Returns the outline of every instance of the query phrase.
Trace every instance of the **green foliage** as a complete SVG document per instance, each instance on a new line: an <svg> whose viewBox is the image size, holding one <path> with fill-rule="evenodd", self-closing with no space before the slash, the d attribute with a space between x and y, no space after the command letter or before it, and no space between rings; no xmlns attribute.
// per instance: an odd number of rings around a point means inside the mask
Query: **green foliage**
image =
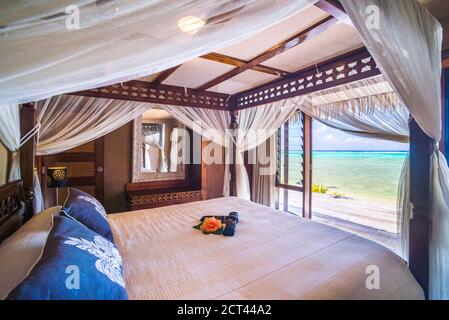
<svg viewBox="0 0 449 320"><path fill-rule="evenodd" d="M328 187L323 184L317 184L319 185L314 184L312 187L312 192L316 193L320 193L325 194L328 192L329 188L330 187Z"/></svg>

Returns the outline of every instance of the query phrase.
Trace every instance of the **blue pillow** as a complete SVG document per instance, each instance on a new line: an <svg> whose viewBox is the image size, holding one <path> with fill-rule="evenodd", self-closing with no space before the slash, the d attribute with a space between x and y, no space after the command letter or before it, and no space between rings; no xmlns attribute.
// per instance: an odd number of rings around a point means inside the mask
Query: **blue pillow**
<svg viewBox="0 0 449 320"><path fill-rule="evenodd" d="M107 218L106 212L104 208L97 199L86 193L74 188L69 188L69 193L67 198L61 211L61 215L75 219L97 233L105 237L110 241L114 242L112 231Z"/></svg>
<svg viewBox="0 0 449 320"><path fill-rule="evenodd" d="M76 221L65 217L53 215L53 224L41 257L24 281L19 284L9 295L6 299L31 300L119 300L128 299L123 275L122 260L118 251L114 244Z"/></svg>

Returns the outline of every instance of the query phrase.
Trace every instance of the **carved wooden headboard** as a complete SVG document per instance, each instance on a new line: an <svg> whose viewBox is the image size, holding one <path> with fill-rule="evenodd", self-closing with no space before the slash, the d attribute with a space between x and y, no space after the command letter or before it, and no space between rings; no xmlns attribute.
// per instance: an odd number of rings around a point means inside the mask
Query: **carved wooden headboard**
<svg viewBox="0 0 449 320"><path fill-rule="evenodd" d="M2 241L18 229L23 223L24 203L22 182L23 181L20 180L16 181L10 182L0 187L0 242Z"/></svg>

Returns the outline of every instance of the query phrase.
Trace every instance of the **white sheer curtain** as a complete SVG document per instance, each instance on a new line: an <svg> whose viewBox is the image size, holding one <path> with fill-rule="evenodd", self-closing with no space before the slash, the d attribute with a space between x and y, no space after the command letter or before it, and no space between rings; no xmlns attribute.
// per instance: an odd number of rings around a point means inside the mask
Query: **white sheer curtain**
<svg viewBox="0 0 449 320"><path fill-rule="evenodd" d="M257 154L257 160L253 167L252 192L251 200L263 205L274 208L278 195L275 185L276 174L277 148L276 149L277 141L277 133L272 136L254 150ZM260 161L260 159L264 159L264 161Z"/></svg>
<svg viewBox="0 0 449 320"><path fill-rule="evenodd" d="M409 126L408 128L409 112L401 103L394 105L383 104L382 106L368 105L369 111L360 110L356 105L357 101L352 101L353 109L342 109L337 112L333 112L327 115L326 111L320 111L321 107L312 105L307 100L297 107L310 116L331 127L352 134L364 137L374 138L407 143L409 140Z"/></svg>
<svg viewBox="0 0 449 320"><path fill-rule="evenodd" d="M42 125L38 136L37 149L37 155L43 155L59 153L65 151L101 137L131 121L152 107L151 104L117 100L66 95L61 95L44 100L37 103L37 121Z"/></svg>
<svg viewBox="0 0 449 320"><path fill-rule="evenodd" d="M145 168L153 172L167 172L164 142L163 135L161 137L161 132L156 132L152 134L144 137L145 149ZM165 132L165 125L162 125L162 133Z"/></svg>
<svg viewBox="0 0 449 320"><path fill-rule="evenodd" d="M368 79L362 80L328 89L321 90L301 97L292 98L284 101L285 104L294 105L299 110L319 121L331 127L359 136L402 142L409 142L409 132L408 125L409 113L386 80L381 75ZM272 203L276 196L271 192L274 188L274 176L259 177L259 171L264 168L257 161L255 165L253 181L257 181L259 185L253 185L255 192L253 196L254 201L267 205ZM400 225L398 228L401 232Z"/></svg>
<svg viewBox="0 0 449 320"><path fill-rule="evenodd" d="M230 121L230 116L229 111L221 110L208 109L163 105L158 106L167 111L177 120L205 138L221 146L225 147L226 153L227 154L226 159L229 158L230 137L229 133ZM228 164L225 165L225 173L223 189L223 196L229 196L230 173Z"/></svg>
<svg viewBox="0 0 449 320"><path fill-rule="evenodd" d="M229 111L199 108L164 105L160 105L161 108L167 111L177 120L197 133L202 135L207 139L212 141L217 144L227 147L229 142L227 130L229 130L230 124L230 116Z"/></svg>
<svg viewBox="0 0 449 320"><path fill-rule="evenodd" d="M181 64L196 57L243 40L295 14L313 4L317 0L242 0L238 1L216 0L193 1L189 0L175 0L171 1L143 0L87 1L83 0L43 1L26 0L22 1L0 1L0 87L0 106L8 102L20 103L44 99L52 96L125 81L153 74ZM185 28L192 28L187 32L181 31L178 24Z"/></svg>
<svg viewBox="0 0 449 320"><path fill-rule="evenodd" d="M241 198L249 200L251 196L249 182L248 174L245 167L243 159L243 152L249 150L256 148L276 133L278 129L286 120L290 118L297 108L297 105L288 99L261 106L240 110L237 118L238 128L235 135L236 153L236 169L237 191L237 196ZM304 98L297 98L296 100L300 101Z"/></svg>
<svg viewBox="0 0 449 320"><path fill-rule="evenodd" d="M409 142L409 127L408 123L410 115L406 107L401 104L396 105L368 106L370 111L366 113L362 112L357 106L353 109L340 110L340 113L332 112L331 116L324 112L319 112L308 103L305 103L299 108L305 113L326 125L353 135L369 138L373 138L405 143ZM406 260L408 253L408 239L409 235L408 230L410 216L409 193L409 159L407 156L402 169L398 192L397 211L397 253ZM357 103L353 101L354 106Z"/></svg>
<svg viewBox="0 0 449 320"><path fill-rule="evenodd" d="M44 201L43 197L39 180L39 176L36 170L35 170L33 179L34 187L33 209L34 214L41 212L45 209Z"/></svg>
<svg viewBox="0 0 449 320"><path fill-rule="evenodd" d="M0 115L0 138L2 142L7 149L12 152L11 160L11 164L9 170L9 174L8 181L21 180L20 165L20 154L19 152L21 140L20 123L20 107L16 104L11 103L6 105L1 108Z"/></svg>
<svg viewBox="0 0 449 320"><path fill-rule="evenodd" d="M116 100L66 95L61 95L37 102L37 120L40 125L40 130L38 134L36 155L45 155L59 153L65 151L101 137L131 121L152 107L150 104ZM34 212L38 214L44 206L39 179L34 179L34 191L35 195L34 204Z"/></svg>
<svg viewBox="0 0 449 320"><path fill-rule="evenodd" d="M178 148L179 132L177 127L174 127L172 131L170 138L171 143L169 163L169 172L177 172L178 168Z"/></svg>
<svg viewBox="0 0 449 320"><path fill-rule="evenodd" d="M437 145L441 135L441 56L442 30L441 26L433 16L415 0L341 0L343 5L366 46L378 64L383 74L388 80L405 104L422 129L435 141L435 149L432 160L433 168L433 182L431 215L432 223L430 251L430 288L429 296L433 299L449 299L449 284L447 280L449 275L449 192L448 165L442 154L438 150ZM373 7L375 13L373 17Z"/></svg>
<svg viewBox="0 0 449 320"><path fill-rule="evenodd" d="M361 136L376 138L400 142L409 142L409 131L408 126L409 112L401 100L383 76L377 76L372 78L362 80L320 91L307 95L305 102L300 106L301 110L311 116L332 127Z"/></svg>

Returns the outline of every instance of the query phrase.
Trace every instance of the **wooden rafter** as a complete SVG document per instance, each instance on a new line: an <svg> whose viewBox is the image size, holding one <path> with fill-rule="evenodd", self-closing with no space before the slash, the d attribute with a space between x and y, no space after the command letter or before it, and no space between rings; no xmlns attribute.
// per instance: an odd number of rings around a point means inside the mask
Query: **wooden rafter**
<svg viewBox="0 0 449 320"><path fill-rule="evenodd" d="M236 68L208 82L197 88L199 90L206 90L218 84L260 64L310 39L322 33L335 25L338 21L334 16L330 16L315 24L284 41L276 45L254 58L244 65Z"/></svg>
<svg viewBox="0 0 449 320"><path fill-rule="evenodd" d="M242 67L250 62L245 60L244 60L233 57L218 53L213 52L199 57L201 58L217 62L234 66L238 67ZM250 69L257 71L268 74L277 76L282 77L288 76L290 74L289 72L270 67L262 65L256 65Z"/></svg>
<svg viewBox="0 0 449 320"><path fill-rule="evenodd" d="M179 66L176 66L161 72L159 74L152 82L154 84L159 85L178 69L181 65L177 65Z"/></svg>
<svg viewBox="0 0 449 320"><path fill-rule="evenodd" d="M333 16L339 20L344 21L349 21L349 19L341 4L338 0L321 0L314 4L317 7Z"/></svg>

